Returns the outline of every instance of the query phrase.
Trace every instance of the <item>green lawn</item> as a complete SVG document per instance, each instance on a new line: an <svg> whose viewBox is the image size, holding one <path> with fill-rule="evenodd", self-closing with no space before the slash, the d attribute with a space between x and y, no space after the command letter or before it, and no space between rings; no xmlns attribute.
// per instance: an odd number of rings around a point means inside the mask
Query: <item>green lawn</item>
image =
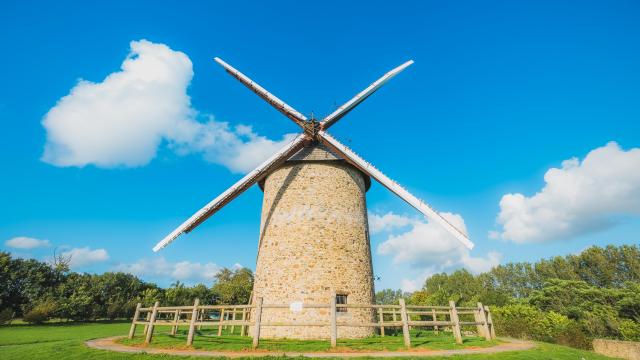
<svg viewBox="0 0 640 360"><path fill-rule="evenodd" d="M411 331L411 338L412 348L427 349L460 349L472 347L488 347L496 345L499 341L489 341L476 337L465 337L462 345L456 345L452 333L445 333L441 332L437 335L430 331ZM252 338L232 335L227 331L223 331L223 336L217 337L217 328L200 330L194 338L193 347L197 349L210 350L231 350L235 351L250 350L252 346ZM338 339L337 347L342 349L361 351L404 350L403 336L400 332L397 336L373 337L354 340ZM265 350L296 352L330 351L330 344L328 340L297 340L285 339L275 340L261 339L259 348ZM167 334L168 327L159 327L154 333L154 337L151 346L162 348L175 348L180 349L185 348L187 333L186 329L182 329L174 336ZM124 339L119 342L128 345L141 345L144 340L140 326L133 340ZM236 327L236 335L240 329Z"/></svg>
<svg viewBox="0 0 640 360"><path fill-rule="evenodd" d="M99 323L59 323L39 326L15 325L0 327L0 360L21 359L161 359L174 358L170 356L139 354L139 355L119 353L90 349L83 344L85 340L117 335L125 335L128 331L129 323L116 322L110 323L103 322ZM525 351L484 355L428 358L434 360L455 359L486 360L493 359L525 359L594 360L607 358L588 352L550 344L540 343L536 349ZM361 340L339 341L339 346L348 346L354 349L372 349L385 347L391 350L401 345L401 337L388 336L383 339L377 337ZM305 351L320 350L328 347L327 342L317 341L308 342L296 341L265 341L261 341L261 347L266 349L271 347ZM249 339L236 336L226 335L221 338L210 336L197 336L194 346L213 349L221 346L219 340L223 339L227 341L226 349L245 346ZM437 336L413 333L413 345L435 349L455 347L451 337L446 335ZM159 327L153 342L157 345L168 346L184 346L183 333L173 337L166 335L167 327ZM463 346L481 346L482 341L478 339L468 338ZM200 357L174 357L178 359L203 359ZM139 341L141 336L137 336L133 341Z"/></svg>

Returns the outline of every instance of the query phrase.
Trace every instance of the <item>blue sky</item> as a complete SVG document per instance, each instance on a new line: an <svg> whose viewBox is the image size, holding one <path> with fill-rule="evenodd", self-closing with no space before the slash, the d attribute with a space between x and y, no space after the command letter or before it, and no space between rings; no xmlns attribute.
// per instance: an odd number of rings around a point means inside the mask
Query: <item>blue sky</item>
<svg viewBox="0 0 640 360"><path fill-rule="evenodd" d="M73 2L10 1L0 4L0 33L4 50L0 62L0 120L3 136L0 146L0 248L21 257L47 258L54 248L76 254L75 270L95 272L124 268L165 286L175 279L202 281L196 274L239 263L254 268L262 192L255 186L197 229L156 255L150 251L154 244L186 218L242 176L238 156L260 156L246 150L251 143L236 126L247 125L270 146L276 146L284 134L296 132L296 126L222 71L212 58L219 55L304 114L326 115L387 71L411 58L416 62L332 128L332 134L439 211L459 214L477 248L470 252L459 249L399 199L375 182L367 196L370 212L379 218L379 229L371 236L377 287L412 288L431 273L465 267L478 272L493 264L575 253L591 245L638 244L640 201L640 85L640 6L635 1L435 2L321 2L218 3L200 2L113 2L80 6ZM156 129L156 118L144 119L148 112L128 113L128 106L98 107L102 97L87 102L77 101L59 111L51 129L43 126L43 119L83 79L100 85L111 73L118 73L131 50L130 43L142 40L174 57L181 53L193 64L173 76L171 91L159 95L152 89L141 95L152 104L174 103L198 114L186 113L190 125L229 123L229 135L237 137L235 145L204 144ZM94 119L106 119L99 141L111 139L121 153L114 163L106 167L86 156L81 166L43 157L45 145L52 143L53 129L84 138L82 123ZM132 166L121 158L134 153L127 147L144 143L144 131L131 132L127 125L143 121L161 134L149 160ZM61 127L67 113L86 114ZM126 126L110 127L124 113ZM38 239L17 246L16 237ZM117 142L125 134L135 141ZM381 218L390 212L398 216Z"/></svg>

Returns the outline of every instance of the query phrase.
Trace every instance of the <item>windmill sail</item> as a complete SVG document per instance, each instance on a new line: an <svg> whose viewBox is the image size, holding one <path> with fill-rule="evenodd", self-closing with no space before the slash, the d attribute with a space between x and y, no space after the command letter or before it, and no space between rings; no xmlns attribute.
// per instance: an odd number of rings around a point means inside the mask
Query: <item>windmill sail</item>
<svg viewBox="0 0 640 360"><path fill-rule="evenodd" d="M389 178L369 163L360 157L347 147L334 138L325 131L320 131L318 135L321 141L328 147L340 155L346 160L361 170L375 179L387 188L430 219L440 224L454 236L459 241L468 248L472 249L475 245L468 239L467 235L453 225L427 204L413 195L403 188L397 183Z"/></svg>
<svg viewBox="0 0 640 360"><path fill-rule="evenodd" d="M222 66L223 66L227 73L228 73L237 79L247 87L270 104L280 112L302 127L307 118L302 114L268 91L242 73L217 57L213 59Z"/></svg>
<svg viewBox="0 0 640 360"><path fill-rule="evenodd" d="M336 110L325 118L321 123L322 129L327 129L357 106L381 87L388 81L409 66L414 63L413 60L410 60L388 72L372 84Z"/></svg>
<svg viewBox="0 0 640 360"><path fill-rule="evenodd" d="M285 161L303 147L306 136L302 133L252 171L197 212L168 235L152 249L156 252L165 247L179 236L192 230L216 212L255 183L262 179L267 173Z"/></svg>

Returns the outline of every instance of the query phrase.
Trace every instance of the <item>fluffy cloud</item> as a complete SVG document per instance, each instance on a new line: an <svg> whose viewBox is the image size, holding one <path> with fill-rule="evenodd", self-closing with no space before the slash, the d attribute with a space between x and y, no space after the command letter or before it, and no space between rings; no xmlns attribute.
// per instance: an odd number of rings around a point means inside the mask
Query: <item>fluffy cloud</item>
<svg viewBox="0 0 640 360"><path fill-rule="evenodd" d="M197 130L192 138L187 142L173 144L173 148L179 153L186 153L197 152L202 154L203 158L207 161L223 165L234 172L247 172L253 169L286 144L294 139L297 134L287 134L279 141L274 141L262 136L255 134L250 126L241 125L231 128L228 123L215 121L211 115L206 123L197 123Z"/></svg>
<svg viewBox="0 0 640 360"><path fill-rule="evenodd" d="M113 270L130 273L143 278L150 279L169 278L172 280L179 280L185 282L210 282L214 280L216 275L220 270L219 266L211 262L204 264L197 262L184 261L175 263L171 263L162 257L151 259L143 259L131 264L119 264Z"/></svg>
<svg viewBox="0 0 640 360"><path fill-rule="evenodd" d="M107 261L109 258L108 252L104 249L97 249L93 250L87 246L83 248L74 248L68 251L64 251L61 255L64 257L70 259L69 264L70 268L74 269L83 267L97 263Z"/></svg>
<svg viewBox="0 0 640 360"><path fill-rule="evenodd" d="M402 279L401 284L401 290L404 292L413 292L419 289L420 288L418 280Z"/></svg>
<svg viewBox="0 0 640 360"><path fill-rule="evenodd" d="M379 215L374 213L369 213L368 217L370 233L375 234L395 229L404 227L414 223L416 220L389 212L383 215Z"/></svg>
<svg viewBox="0 0 640 360"><path fill-rule="evenodd" d="M6 241L5 244L8 247L19 249L31 249L43 247L47 247L51 246L49 240L42 240L34 238L28 237L16 237Z"/></svg>
<svg viewBox="0 0 640 360"><path fill-rule="evenodd" d="M227 123L214 121L213 117L199 114L192 106L187 90L193 76L192 62L184 53L172 50L168 46L142 40L131 42L129 54L121 66L121 70L110 74L103 81L98 83L82 80L45 115L42 123L48 133L42 160L55 166L83 166L91 164L100 167L131 167L145 165L155 157L160 146L164 143L181 154L199 152L206 160L224 165L233 171L244 172L250 170L291 139L291 134L278 141L273 141L254 133L250 127L242 126L230 127Z"/></svg>
<svg viewBox="0 0 640 360"><path fill-rule="evenodd" d="M420 270L427 276L431 274L460 267L464 267L474 273L486 271L499 264L501 256L498 252L489 252L486 257L473 257L468 249L461 244L448 232L438 224L410 218L390 213L380 218L394 219L389 224L410 224L410 229L399 234L391 234L387 240L380 244L377 249L378 254L393 256L394 263L406 263ZM461 215L447 213L440 214L465 233L466 227ZM403 286L410 287L410 283L403 283Z"/></svg>
<svg viewBox="0 0 640 360"><path fill-rule="evenodd" d="M500 211L496 222L503 227L500 231L491 232L489 236L519 243L541 242L567 239L583 234L607 228L615 224L621 217L640 214L640 149L635 148L625 152L616 142L611 142L604 146L593 150L581 161L575 158L564 161L561 168L553 168L547 171L544 177L546 185L533 196L528 197L520 193L505 194L500 201Z"/></svg>

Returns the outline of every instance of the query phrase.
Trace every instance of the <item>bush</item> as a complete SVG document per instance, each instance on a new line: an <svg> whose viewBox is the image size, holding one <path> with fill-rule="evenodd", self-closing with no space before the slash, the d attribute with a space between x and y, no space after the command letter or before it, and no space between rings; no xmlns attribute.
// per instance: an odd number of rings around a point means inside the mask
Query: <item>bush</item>
<svg viewBox="0 0 640 360"><path fill-rule="evenodd" d="M514 304L501 307L494 307L492 311L497 333L504 336L526 339L545 341L583 349L590 349L592 340L587 334L582 325L564 315L552 311L548 312L544 312L529 305L519 304Z"/></svg>
<svg viewBox="0 0 640 360"><path fill-rule="evenodd" d="M0 311L0 325L10 324L12 320L14 315L14 311L10 308L6 308Z"/></svg>
<svg viewBox="0 0 640 360"><path fill-rule="evenodd" d="M566 332L572 321L567 316L551 311L549 312L544 314L542 320L540 324L540 334L536 334L539 340L543 340L549 342L555 342L558 337Z"/></svg>
<svg viewBox="0 0 640 360"><path fill-rule="evenodd" d="M561 345L568 346L581 349L591 350L592 344L593 339L587 335L585 331L582 326L578 323L574 321L570 321L570 322L563 332L557 335L554 342L555 342Z"/></svg>
<svg viewBox="0 0 640 360"><path fill-rule="evenodd" d="M496 331L498 335L524 339L538 339L543 332L544 327L543 322L544 318L539 310L529 305L519 304L514 304L501 307L496 307L492 308L493 319L496 325Z"/></svg>
<svg viewBox="0 0 640 360"><path fill-rule="evenodd" d="M23 321L34 324L41 324L49 319L56 309L56 305L54 301L50 300L45 300L34 307L23 315Z"/></svg>
<svg viewBox="0 0 640 360"><path fill-rule="evenodd" d="M624 340L631 341L640 341L640 323L635 322L631 320L621 320L618 330L621 336Z"/></svg>
<svg viewBox="0 0 640 360"><path fill-rule="evenodd" d="M107 317L111 320L113 320L119 317L121 317L121 315L124 311L124 307L122 303L116 302L117 303L112 303L107 306Z"/></svg>

